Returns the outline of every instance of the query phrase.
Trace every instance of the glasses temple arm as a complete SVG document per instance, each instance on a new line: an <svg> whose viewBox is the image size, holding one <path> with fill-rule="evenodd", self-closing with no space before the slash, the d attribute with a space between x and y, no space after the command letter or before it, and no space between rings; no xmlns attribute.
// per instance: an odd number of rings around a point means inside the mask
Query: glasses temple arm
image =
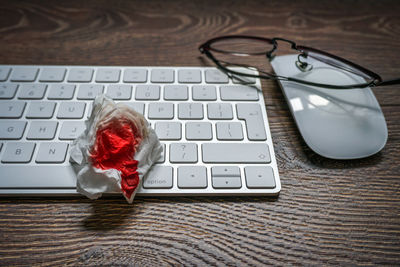
<svg viewBox="0 0 400 267"><path fill-rule="evenodd" d="M376 86L384 86L391 85L400 84L400 78L395 79L389 80L388 80L377 83Z"/></svg>

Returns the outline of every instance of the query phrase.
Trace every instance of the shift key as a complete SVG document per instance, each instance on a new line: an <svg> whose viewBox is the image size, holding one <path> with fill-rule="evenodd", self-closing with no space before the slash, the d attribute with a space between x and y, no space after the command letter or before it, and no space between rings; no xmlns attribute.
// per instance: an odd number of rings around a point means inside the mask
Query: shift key
<svg viewBox="0 0 400 267"><path fill-rule="evenodd" d="M260 143L207 143L202 145L202 156L203 162L208 163L270 163L271 161L268 144Z"/></svg>

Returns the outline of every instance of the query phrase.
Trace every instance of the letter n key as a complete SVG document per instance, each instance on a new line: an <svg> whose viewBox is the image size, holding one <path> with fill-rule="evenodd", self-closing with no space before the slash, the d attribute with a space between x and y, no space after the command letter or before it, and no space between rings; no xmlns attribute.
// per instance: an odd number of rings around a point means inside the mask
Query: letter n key
<svg viewBox="0 0 400 267"><path fill-rule="evenodd" d="M36 159L36 163L63 163L65 160L68 147L68 143L60 142L49 142L47 143L41 143L39 149L38 154Z"/></svg>

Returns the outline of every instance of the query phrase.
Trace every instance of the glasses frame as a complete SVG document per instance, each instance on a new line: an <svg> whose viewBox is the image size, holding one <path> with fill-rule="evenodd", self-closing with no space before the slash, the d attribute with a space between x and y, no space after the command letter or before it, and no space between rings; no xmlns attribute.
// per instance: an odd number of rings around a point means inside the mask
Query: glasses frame
<svg viewBox="0 0 400 267"><path fill-rule="evenodd" d="M239 35L230 35L213 38L199 46L200 53L204 54L216 64L218 68L219 68L226 73L238 76L267 79L292 81L297 83L332 89L350 89L372 87L400 84L400 78L384 81L378 74L359 65L342 58L323 51L305 46L298 45L293 41L277 37L271 39L257 36ZM300 53L299 56L299 62L301 57L307 57L309 52L314 52L341 62L367 75L372 78L372 81L353 85L342 85L344 86L316 83L297 79L290 77L285 77L265 72L255 67L242 64L235 64L219 60L211 53L213 52L238 56L266 56L270 62L274 57L273 53L278 49L278 41L286 42L290 44L292 49ZM261 52L247 53L243 53L239 52L222 50L212 47L214 43L231 39L239 39L243 39L260 41L272 46L272 49ZM228 68L222 64L224 63L230 65L244 67L250 69L257 69L261 74L242 73ZM332 65L328 62L324 63ZM323 62L323 60L317 59ZM340 66L334 66L340 68Z"/></svg>

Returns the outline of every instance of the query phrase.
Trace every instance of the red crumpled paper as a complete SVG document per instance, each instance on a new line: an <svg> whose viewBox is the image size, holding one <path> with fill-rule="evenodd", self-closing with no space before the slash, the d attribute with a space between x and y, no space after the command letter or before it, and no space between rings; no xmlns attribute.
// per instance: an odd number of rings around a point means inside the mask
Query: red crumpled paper
<svg viewBox="0 0 400 267"><path fill-rule="evenodd" d="M94 167L105 170L110 169L115 169L121 171L121 190L129 199L139 183L139 175L137 171L138 161L133 159L136 151L136 148L142 138L139 132L133 124L126 121L122 122L118 120L114 120L102 126L97 130L95 143L90 153L90 159Z"/></svg>
<svg viewBox="0 0 400 267"><path fill-rule="evenodd" d="M155 132L150 126L143 116L135 111L129 106L123 103L116 103L104 95L98 95L94 101L92 112L89 118L86 122L86 130L71 144L70 155L70 160L80 165L81 167L77 175L77 191L86 196L92 199L96 199L102 196L103 193L114 193L121 192L130 204L139 188L140 183L152 166L160 157L163 149Z"/></svg>

